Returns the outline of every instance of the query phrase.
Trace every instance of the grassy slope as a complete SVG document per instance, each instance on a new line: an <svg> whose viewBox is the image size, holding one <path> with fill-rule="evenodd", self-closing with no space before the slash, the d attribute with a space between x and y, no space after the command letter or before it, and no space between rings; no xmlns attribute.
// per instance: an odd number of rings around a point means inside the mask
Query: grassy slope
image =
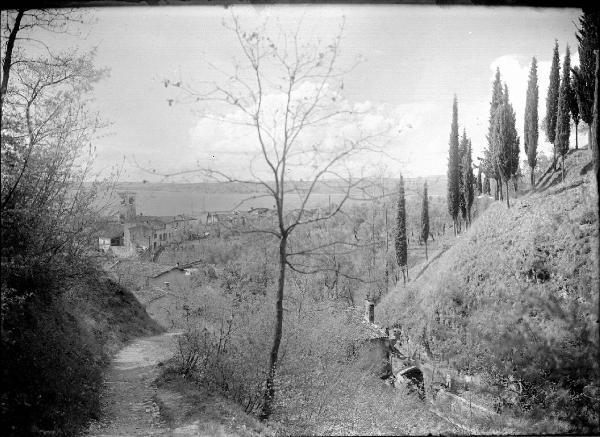
<svg viewBox="0 0 600 437"><path fill-rule="evenodd" d="M565 181L560 183L560 171L552 173L543 179L538 192L512 201L510 210L505 203L494 202L467 231L460 235L453 247L430 265L417 280L405 287L400 286L383 298L377 309L378 319L385 324L401 323L416 339L425 331L436 359L446 360L456 367L500 375L511 374L505 367L507 360L516 367L518 376L532 379L535 375L528 367L536 367L541 375L532 384L542 385L540 378L556 376L557 384L567 379L585 378L577 372L592 371L598 375L598 367L579 366L597 352L598 284L597 263L598 251L597 216L594 210L595 198L589 149L570 152L566 164ZM545 358L556 363L541 362Z"/></svg>
<svg viewBox="0 0 600 437"><path fill-rule="evenodd" d="M100 272L100 274L82 278L73 284L65 296L65 300L70 310L79 321L84 331L90 336L90 340L100 347L104 356L110 356L121 348L125 342L136 337L155 334L164 330L151 318L132 292L114 282Z"/></svg>

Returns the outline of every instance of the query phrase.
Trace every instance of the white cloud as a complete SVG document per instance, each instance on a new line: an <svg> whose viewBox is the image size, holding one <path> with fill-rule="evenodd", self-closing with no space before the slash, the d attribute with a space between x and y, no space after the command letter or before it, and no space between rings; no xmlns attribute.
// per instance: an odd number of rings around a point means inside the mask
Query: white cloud
<svg viewBox="0 0 600 437"><path fill-rule="evenodd" d="M357 141L369 135L369 148L385 150L386 155L366 151L341 162L335 169L342 171L351 170L357 174L369 174L382 166L382 162L388 161L387 167L399 167L398 162L413 162L410 150L423 147L423 134L429 132L432 112L438 110L437 106L427 103L408 105L373 104L369 101L352 103L344 99L337 90L326 88L323 94L325 106L316 112L316 119L333 111L339 113L313 126L307 126L298 138L294 151L298 152L288 163L292 177L308 179L330 159L347 145L349 141ZM256 127L243 125L251 120L241 109L234 108L228 112L218 112L214 109L203 115L191 130L190 158L214 169L235 174L246 179L251 173L267 179L270 173L263 157ZM286 95L281 92L271 92L262 99L261 119L267 130L261 131L267 154L272 161L276 161L276 156L283 142L283 116L286 106ZM315 84L306 82L293 93L291 108L292 113L303 110L310 104L315 94ZM415 161L419 168L427 173L430 168Z"/></svg>

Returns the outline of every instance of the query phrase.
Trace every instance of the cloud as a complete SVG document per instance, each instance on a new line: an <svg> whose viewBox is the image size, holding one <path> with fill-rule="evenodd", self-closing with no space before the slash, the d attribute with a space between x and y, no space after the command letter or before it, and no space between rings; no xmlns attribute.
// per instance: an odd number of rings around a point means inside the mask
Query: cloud
<svg viewBox="0 0 600 437"><path fill-rule="evenodd" d="M424 147L423 133L429 131L432 112L439 110L438 106L428 103L405 105L374 104L370 101L349 102L340 94L340 90L326 87L322 91L322 99L306 126L295 141L292 158L286 163L292 177L310 179L329 161L352 143L362 142L370 148L339 162L332 170L345 172L349 171L364 175L371 173L387 161L387 167L398 167L400 162L407 162L412 158L411 149ZM190 158L212 168L244 178L255 176L268 179L272 174L266 163L257 130L248 114L241 109L230 106L228 110L217 111L214 107L200 117L190 132L191 140L189 151ZM271 92L263 97L261 105L261 136L266 155L272 162L276 162L284 140L283 120L286 109L286 94L282 92ZM314 83L306 82L293 92L290 107L290 123L298 125L301 121L300 114L312 105L318 88ZM250 114L256 108L247 101ZM383 154L375 152L383 149Z"/></svg>

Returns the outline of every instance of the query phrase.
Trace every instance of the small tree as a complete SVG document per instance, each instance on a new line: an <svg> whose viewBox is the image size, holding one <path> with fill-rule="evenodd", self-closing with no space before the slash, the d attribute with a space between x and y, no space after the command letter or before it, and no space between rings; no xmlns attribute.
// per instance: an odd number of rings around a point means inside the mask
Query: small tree
<svg viewBox="0 0 600 437"><path fill-rule="evenodd" d="M531 172L530 176L531 188L533 189L535 185L534 172L537 162L538 128L538 90L537 67L537 62L536 57L532 58L527 91L525 111L524 130L524 146Z"/></svg>
<svg viewBox="0 0 600 437"><path fill-rule="evenodd" d="M457 221L460 209L460 188L459 184L460 179L459 164L460 160L459 151L458 118L457 99L455 95L453 103L453 108L451 128L449 143L448 177L447 189L448 191L447 198L448 210L454 224L454 230L455 236L457 231Z"/></svg>
<svg viewBox="0 0 600 437"><path fill-rule="evenodd" d="M559 102L557 116L557 122L555 144L556 154L561 156L562 163L561 168L562 178L564 181L564 158L569 149L570 125L570 115L569 111L571 91L570 68L570 53L568 45L567 47L563 66L562 79L559 94Z"/></svg>
<svg viewBox="0 0 600 437"><path fill-rule="evenodd" d="M555 44L550 72L550 79L546 103L546 121L545 125L546 129L546 134L548 141L554 145L555 143L558 108L558 103L560 84L560 66L558 40ZM556 165L556 149L554 149L554 160L553 165Z"/></svg>
<svg viewBox="0 0 600 437"><path fill-rule="evenodd" d="M428 192L427 183L425 180L423 191L422 205L421 216L421 238L425 244L425 248L426 260L428 260L428 250L427 243L429 236L429 217L428 196Z"/></svg>
<svg viewBox="0 0 600 437"><path fill-rule="evenodd" d="M408 279L407 256L407 245L406 222L405 197L405 191L403 178L401 174L399 181L396 228L395 243L396 257L398 265L402 270L404 285Z"/></svg>

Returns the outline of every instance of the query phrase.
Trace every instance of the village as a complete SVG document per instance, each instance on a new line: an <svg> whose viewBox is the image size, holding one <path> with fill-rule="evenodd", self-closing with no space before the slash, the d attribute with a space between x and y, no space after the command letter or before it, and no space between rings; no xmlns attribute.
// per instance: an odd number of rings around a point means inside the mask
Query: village
<svg viewBox="0 0 600 437"><path fill-rule="evenodd" d="M209 436L368 435L597 434L600 430L600 369L598 365L599 197L600 14L584 7L498 7L411 5L223 5L165 0L123 9L108 1L85 2L72 8L11 3L2 9L1 159L2 277L2 436Z"/></svg>

